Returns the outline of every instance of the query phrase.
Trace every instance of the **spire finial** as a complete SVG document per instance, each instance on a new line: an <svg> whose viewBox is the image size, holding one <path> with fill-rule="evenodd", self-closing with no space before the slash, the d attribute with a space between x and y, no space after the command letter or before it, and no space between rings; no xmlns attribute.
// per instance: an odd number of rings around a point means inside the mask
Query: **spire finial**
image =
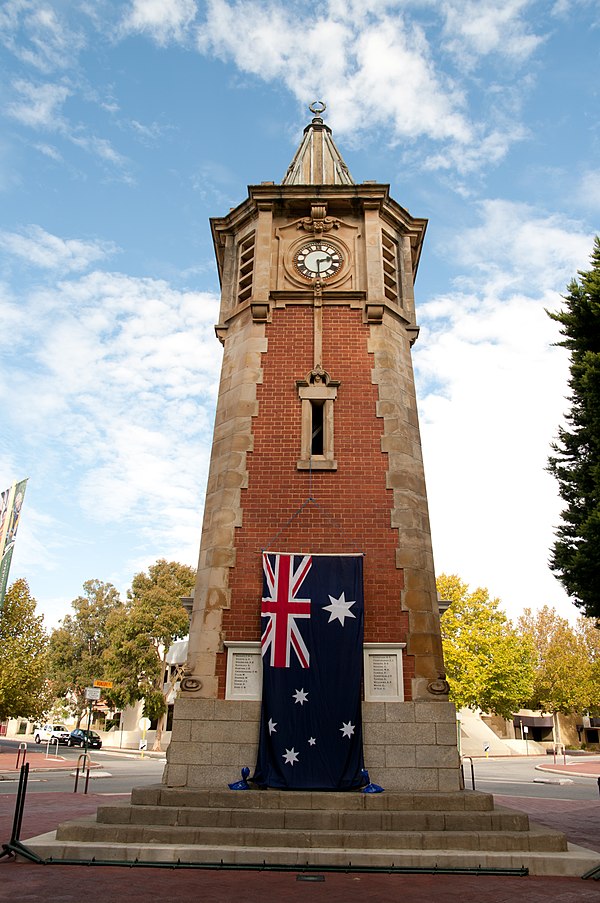
<svg viewBox="0 0 600 903"><path fill-rule="evenodd" d="M317 121L322 122L321 114L326 110L326 103L322 101L318 100L309 105L309 109L313 114Z"/></svg>

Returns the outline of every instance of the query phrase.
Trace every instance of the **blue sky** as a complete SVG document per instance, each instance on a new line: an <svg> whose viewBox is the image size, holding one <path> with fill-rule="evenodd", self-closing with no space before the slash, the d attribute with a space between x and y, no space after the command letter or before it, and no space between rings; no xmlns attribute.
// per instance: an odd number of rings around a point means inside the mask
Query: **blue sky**
<svg viewBox="0 0 600 903"><path fill-rule="evenodd" d="M327 121L355 180L389 182L395 200L429 223L416 289L421 334L414 355L437 572L456 572L471 585L487 585L511 616L548 603L570 617L575 612L546 564L561 506L553 480L544 470L552 439L566 409L568 363L546 309L556 309L569 278L587 265L600 214L600 129L598 113L600 10L596 1L328 0L301 3L174 0L4 0L0 8L0 487L30 477L10 578L26 577L50 627L63 617L86 579L99 578L126 590L134 574L162 556L196 565L220 358L213 330L218 308L218 284L208 220L244 200L248 183L282 179L310 116L306 105L319 98L327 102Z"/></svg>

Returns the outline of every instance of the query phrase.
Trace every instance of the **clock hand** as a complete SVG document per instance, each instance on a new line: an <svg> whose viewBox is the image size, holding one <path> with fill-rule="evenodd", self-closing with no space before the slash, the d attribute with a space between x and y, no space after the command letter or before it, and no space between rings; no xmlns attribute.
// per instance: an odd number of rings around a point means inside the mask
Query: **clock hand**
<svg viewBox="0 0 600 903"><path fill-rule="evenodd" d="M321 269L320 268L320 264L322 263L326 263L331 262L332 259L330 255L327 256L322 258L317 258L316 262L317 268L317 272L320 276Z"/></svg>

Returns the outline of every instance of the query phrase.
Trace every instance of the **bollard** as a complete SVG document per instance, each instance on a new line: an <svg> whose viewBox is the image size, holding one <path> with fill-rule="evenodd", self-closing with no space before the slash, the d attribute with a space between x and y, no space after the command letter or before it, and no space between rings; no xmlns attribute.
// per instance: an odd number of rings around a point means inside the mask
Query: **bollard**
<svg viewBox="0 0 600 903"><path fill-rule="evenodd" d="M84 794L87 794L90 774L90 757L87 753L79 754L75 776L74 793L78 792L77 791L80 770L81 768L82 775L84 770L86 771L86 778L84 790Z"/></svg>
<svg viewBox="0 0 600 903"><path fill-rule="evenodd" d="M460 765L463 781L463 786L465 786L464 765L464 761L469 760L470 764L471 777L472 785L472 790L475 791L475 778L473 760L472 756L462 756L461 759Z"/></svg>
<svg viewBox="0 0 600 903"><path fill-rule="evenodd" d="M27 742L20 742L19 744L17 758L16 762L15 769L19 768L21 761L21 754L22 756L22 765L24 765L26 761L27 749Z"/></svg>
<svg viewBox="0 0 600 903"><path fill-rule="evenodd" d="M46 753L46 758L50 758L50 749L54 744L56 750L53 758L59 758L58 751L59 747L59 743L58 738L52 737L48 739Z"/></svg>

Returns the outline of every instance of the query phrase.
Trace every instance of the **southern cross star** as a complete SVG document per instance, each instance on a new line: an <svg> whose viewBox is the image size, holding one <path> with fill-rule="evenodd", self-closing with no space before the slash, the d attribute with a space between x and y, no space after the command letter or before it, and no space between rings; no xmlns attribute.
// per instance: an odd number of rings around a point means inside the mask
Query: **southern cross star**
<svg viewBox="0 0 600 903"><path fill-rule="evenodd" d="M286 749L285 754L281 755L284 759L286 764L290 764L292 766L300 760L298 754L292 746L292 749Z"/></svg>
<svg viewBox="0 0 600 903"><path fill-rule="evenodd" d="M305 692L303 688L299 690L296 690L293 696L295 703L302 705L307 701L308 697L308 692Z"/></svg>
<svg viewBox="0 0 600 903"><path fill-rule="evenodd" d="M276 729L277 723L273 722L272 718L270 718L268 724L269 733L270 735L275 732L277 732Z"/></svg>
<svg viewBox="0 0 600 903"><path fill-rule="evenodd" d="M343 722L343 726L340 729L344 737L350 738L353 734L355 729L355 725L354 727L349 720L348 724Z"/></svg>
<svg viewBox="0 0 600 903"><path fill-rule="evenodd" d="M355 618L356 616L348 610L354 605L356 601L345 601L345 592L342 592L338 599L330 595L329 596L331 604L322 608L330 613L328 624L334 620L338 620L343 627L344 625L344 618Z"/></svg>
<svg viewBox="0 0 600 903"><path fill-rule="evenodd" d="M316 743L316 738L312 737L308 739L308 743L310 746L314 746Z"/></svg>

